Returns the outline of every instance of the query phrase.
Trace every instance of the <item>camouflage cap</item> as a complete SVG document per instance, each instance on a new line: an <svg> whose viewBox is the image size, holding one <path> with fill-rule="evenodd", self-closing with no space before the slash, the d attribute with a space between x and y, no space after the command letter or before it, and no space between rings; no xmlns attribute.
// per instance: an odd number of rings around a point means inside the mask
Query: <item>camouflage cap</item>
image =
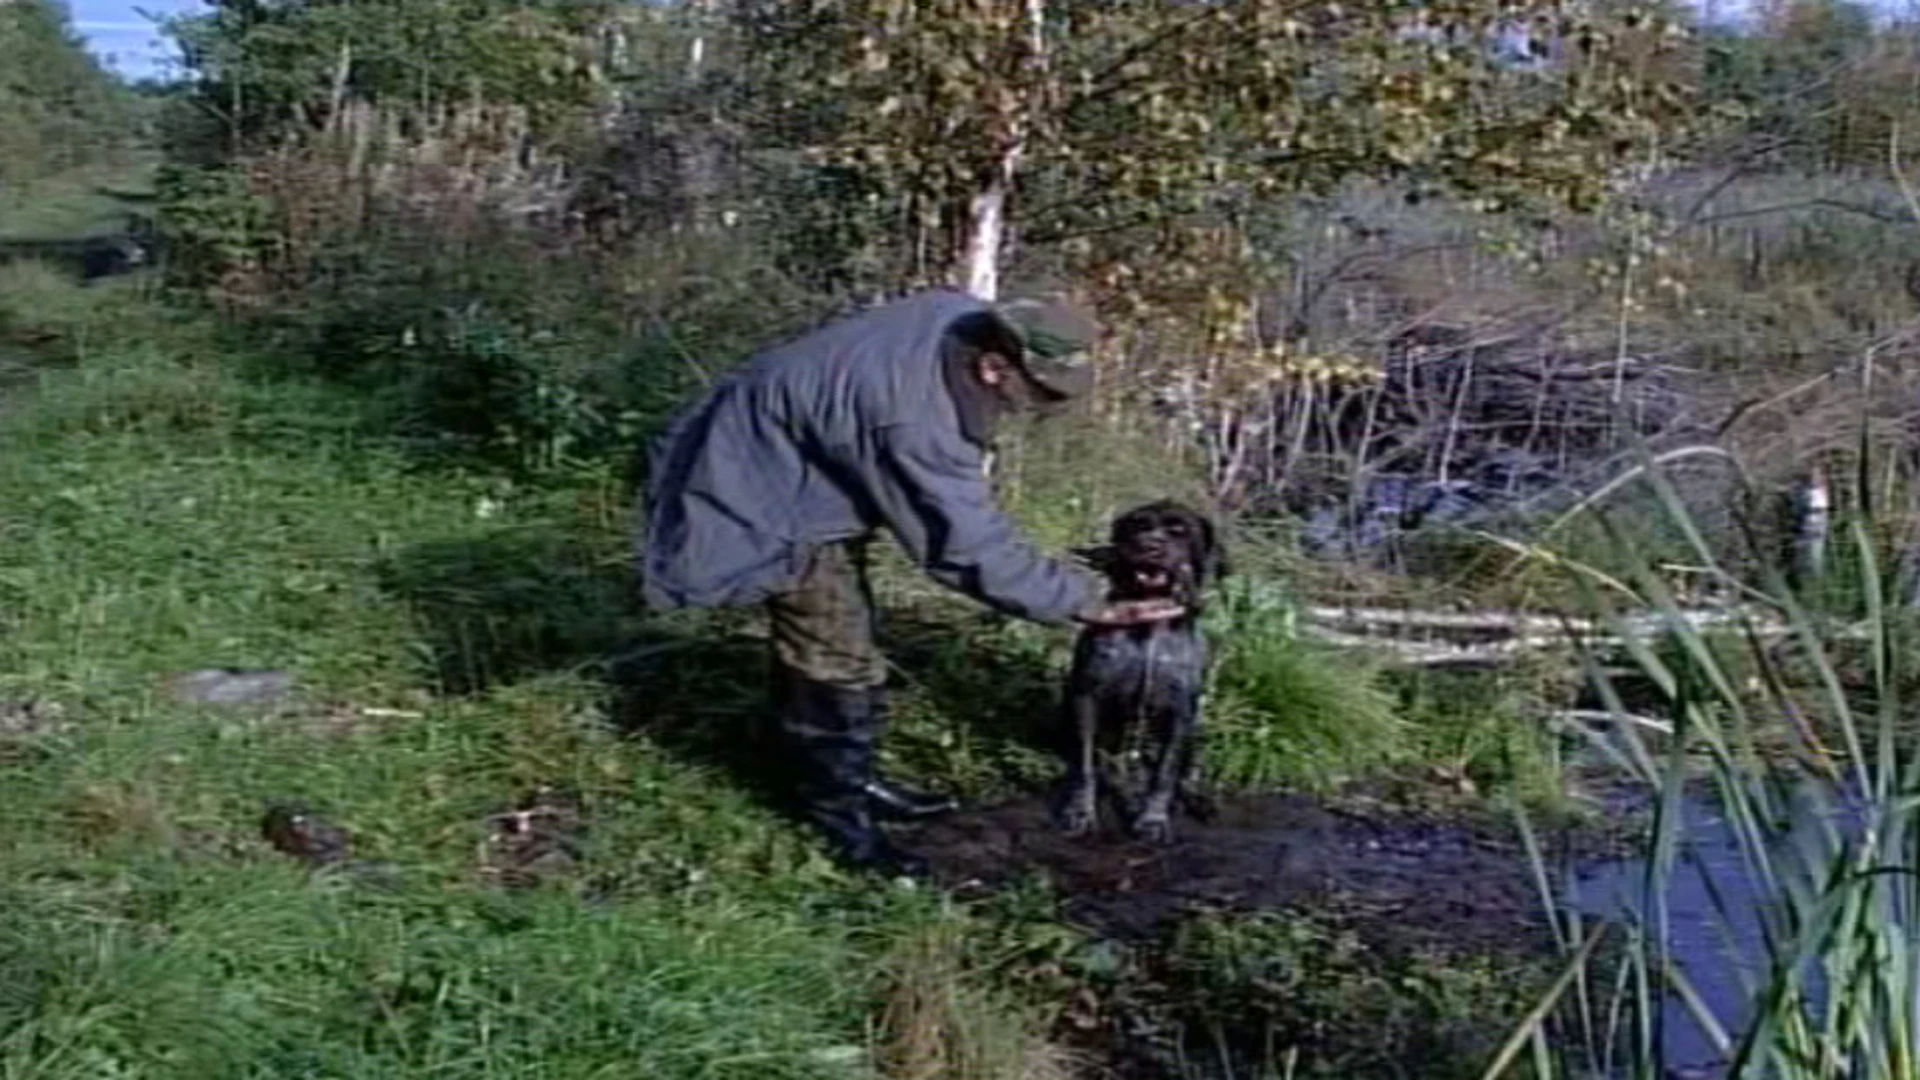
<svg viewBox="0 0 1920 1080"><path fill-rule="evenodd" d="M1061 296L1013 298L995 305L995 313L1018 335L1024 353L1017 360L1030 379L1043 391L1058 399L1078 398L1092 388L1093 376L1089 353L1099 336L1099 326L1090 313Z"/></svg>

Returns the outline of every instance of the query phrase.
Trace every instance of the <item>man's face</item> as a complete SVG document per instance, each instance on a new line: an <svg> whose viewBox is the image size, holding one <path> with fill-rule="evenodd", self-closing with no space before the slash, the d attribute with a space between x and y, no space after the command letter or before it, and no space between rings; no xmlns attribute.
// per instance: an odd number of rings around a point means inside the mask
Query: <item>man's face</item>
<svg viewBox="0 0 1920 1080"><path fill-rule="evenodd" d="M1040 395L1027 377L1007 358L997 353L987 352L980 355L975 366L975 378L1005 409L1022 414L1033 409Z"/></svg>

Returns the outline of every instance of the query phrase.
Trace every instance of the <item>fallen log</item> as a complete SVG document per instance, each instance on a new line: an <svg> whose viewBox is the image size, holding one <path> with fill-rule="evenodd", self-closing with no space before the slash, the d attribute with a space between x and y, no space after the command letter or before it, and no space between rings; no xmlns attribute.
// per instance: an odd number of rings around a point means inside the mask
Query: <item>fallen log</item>
<svg viewBox="0 0 1920 1080"><path fill-rule="evenodd" d="M1566 644L1568 639L1519 638L1468 646L1367 635L1349 634L1307 624L1302 627L1304 634L1322 643L1336 647L1384 653L1389 662L1396 666L1438 668L1491 668L1511 664L1523 653L1539 650L1553 644Z"/></svg>
<svg viewBox="0 0 1920 1080"><path fill-rule="evenodd" d="M1601 620L1502 610L1445 611L1366 607L1311 606L1305 609L1306 621L1313 624L1463 631L1501 631L1546 634L1613 632L1617 624ZM1751 605L1680 610L1680 618L1695 629L1747 622L1772 629L1785 629L1777 618ZM1650 612L1627 616L1622 622L1628 631L1656 631L1665 627L1670 617L1664 612Z"/></svg>
<svg viewBox="0 0 1920 1080"><path fill-rule="evenodd" d="M1675 627L1673 613L1649 612L1632 614L1615 621L1559 617L1512 611L1443 611L1317 606L1305 609L1300 633L1327 645L1382 653L1395 666L1441 668L1485 668L1509 665L1524 655L1578 645L1604 657L1624 652L1629 641L1642 641ZM1680 610L1678 620L1693 631L1730 627L1766 642L1790 637L1795 629L1764 608L1745 606ZM1858 640L1866 633L1858 627L1823 629L1823 640ZM1486 641L1488 634L1502 635Z"/></svg>
<svg viewBox="0 0 1920 1080"><path fill-rule="evenodd" d="M1549 725L1588 728L1604 728L1626 725L1642 728L1666 735L1671 735L1674 729L1671 721L1629 713L1617 713L1604 710L1578 709L1562 709L1545 714L1544 719Z"/></svg>

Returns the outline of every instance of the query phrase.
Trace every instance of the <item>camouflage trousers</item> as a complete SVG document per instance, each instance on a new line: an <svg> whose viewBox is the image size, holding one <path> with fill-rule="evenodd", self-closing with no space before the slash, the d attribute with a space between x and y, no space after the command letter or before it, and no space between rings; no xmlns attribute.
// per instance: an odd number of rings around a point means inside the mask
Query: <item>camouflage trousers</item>
<svg viewBox="0 0 1920 1080"><path fill-rule="evenodd" d="M875 641L876 609L868 573L869 537L818 546L809 555L807 565L795 587L767 601L775 656L782 665L810 680L858 690L872 689L886 682L886 662Z"/></svg>

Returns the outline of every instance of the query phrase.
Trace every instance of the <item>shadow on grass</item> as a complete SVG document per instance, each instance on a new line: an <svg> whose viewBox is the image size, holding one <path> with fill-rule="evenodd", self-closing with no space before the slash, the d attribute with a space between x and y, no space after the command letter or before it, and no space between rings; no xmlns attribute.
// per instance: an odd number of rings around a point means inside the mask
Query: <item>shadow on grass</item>
<svg viewBox="0 0 1920 1080"><path fill-rule="evenodd" d="M380 567L380 587L409 605L424 637L428 660L443 693L470 694L535 675L584 668L598 663L617 649L640 616L622 565L608 565L606 554L553 528L518 528L473 537L419 544L403 551Z"/></svg>
<svg viewBox="0 0 1920 1080"><path fill-rule="evenodd" d="M1057 679L1041 657L1010 650L969 624L892 615L883 614L881 646L898 668L890 683L893 715L881 748L907 780L972 796L1031 788L1036 753L1055 754ZM724 769L750 790L775 801L790 755L779 746L772 724L770 646L755 612L730 612L688 620L654 620L628 639L605 669L614 702L613 714L623 729L646 737L683 760Z"/></svg>
<svg viewBox="0 0 1920 1080"><path fill-rule="evenodd" d="M923 693L938 715L931 721L965 734L970 743L970 757L995 770L1002 784L1019 788L1032 780L1016 764L1036 754L1052 757L1067 751L1066 733L1059 716L1064 671L1038 636L1020 633L1021 628L996 618L977 617L956 622L903 612L887 616L883 646L902 672L894 682L909 684Z"/></svg>
<svg viewBox="0 0 1920 1080"><path fill-rule="evenodd" d="M641 606L622 552L606 552L554 528L518 528L408 547L381 567L380 586L409 606L420 628L428 664L443 694L467 695L544 674L578 671L604 680L613 721L625 732L644 736L689 763L720 768L762 794L778 781L772 769L785 757L769 741L769 647L756 611L649 614ZM934 784L1015 788L1030 782L1034 753L1056 753L1058 677L1046 655L998 623L891 613L883 618L883 647L900 669L894 682L896 709L888 745L909 771Z"/></svg>
<svg viewBox="0 0 1920 1080"><path fill-rule="evenodd" d="M380 588L409 606L423 640L425 659L442 694L465 696L539 676L573 671L603 681L613 722L626 734L643 736L687 762L721 768L755 791L767 789L766 754L756 751L756 730L766 711L766 644L731 632L727 615L656 616L643 610L622 553L592 546L556 527L503 529L479 536L414 545L380 567Z"/></svg>

